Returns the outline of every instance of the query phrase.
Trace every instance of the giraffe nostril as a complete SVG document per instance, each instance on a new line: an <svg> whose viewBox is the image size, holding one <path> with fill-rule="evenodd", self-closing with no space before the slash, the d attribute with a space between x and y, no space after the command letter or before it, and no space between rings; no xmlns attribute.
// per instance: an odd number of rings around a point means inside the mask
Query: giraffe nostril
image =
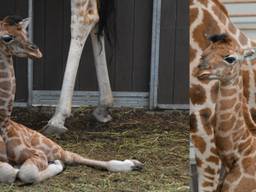
<svg viewBox="0 0 256 192"><path fill-rule="evenodd" d="M34 44L31 44L30 47L32 49L38 49L38 46Z"/></svg>

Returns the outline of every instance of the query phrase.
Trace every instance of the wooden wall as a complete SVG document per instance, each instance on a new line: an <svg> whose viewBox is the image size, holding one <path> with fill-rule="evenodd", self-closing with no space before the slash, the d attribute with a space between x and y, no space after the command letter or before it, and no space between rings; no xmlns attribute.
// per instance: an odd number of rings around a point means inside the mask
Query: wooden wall
<svg viewBox="0 0 256 192"><path fill-rule="evenodd" d="M189 25L188 21L189 17L188 0L162 0L161 32L160 53L159 83L158 102L160 104L188 104L189 70L189 29Z"/></svg>
<svg viewBox="0 0 256 192"><path fill-rule="evenodd" d="M149 87L151 39L152 7L152 2L147 0L128 0L124 1L116 0L117 9L115 19L117 31L116 44L111 47L107 44L108 50L108 64L111 84L114 91L148 91ZM35 18L35 42L41 47L45 57L36 63L34 73L35 80L34 87L35 90L60 90L63 76L70 38L70 5L69 1L63 0L38 0L34 2ZM76 85L76 90L96 91L97 87L96 76L90 39L86 44L82 57L79 69Z"/></svg>
<svg viewBox="0 0 256 192"><path fill-rule="evenodd" d="M108 64L111 84L114 91L145 92L149 92L151 52L152 18L153 0L115 0L117 8L113 21L111 21L116 23L116 42L111 48L107 42ZM160 59L158 101L159 104L188 104L188 57L188 0L162 0L161 42L160 49ZM60 90L61 86L68 52L68 47L70 39L70 2L66 0L34 0L34 42L41 48L44 55L42 59L36 61L34 65L34 90ZM78 76L76 84L76 90L91 91L97 91L97 84L92 51L89 39L85 47L79 68ZM27 71L26 60L18 60L15 65L18 82L17 87L17 101L21 101L25 102L27 99ZM0 17L16 14L26 17L27 15L28 0L5 0L0 8Z"/></svg>

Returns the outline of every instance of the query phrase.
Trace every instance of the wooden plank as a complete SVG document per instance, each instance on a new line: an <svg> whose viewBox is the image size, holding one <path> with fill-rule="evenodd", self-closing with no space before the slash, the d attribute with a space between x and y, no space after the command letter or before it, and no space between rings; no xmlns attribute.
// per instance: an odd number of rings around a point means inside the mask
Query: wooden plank
<svg viewBox="0 0 256 192"><path fill-rule="evenodd" d="M189 60L189 8L189 4L188 0L178 0L177 3L177 19L175 45L175 61L174 66L175 64L174 73L174 82L173 86L174 90L173 95L173 103L176 104L188 104L189 102L188 98L189 82L189 64L188 66Z"/></svg>
<svg viewBox="0 0 256 192"><path fill-rule="evenodd" d="M89 37L85 45L81 59L78 73L78 80L79 86L77 87L79 90L83 90L94 91L98 90L97 85L96 70L95 70L93 53L92 48L91 40L90 37Z"/></svg>
<svg viewBox="0 0 256 192"><path fill-rule="evenodd" d="M63 62L62 59L63 32L62 28L63 24L63 8L62 10L63 2L65 0L46 0L46 9L45 18L46 26L45 31L46 35L45 44L45 61L44 65L46 74L45 75L47 78L44 79L44 86L48 88L46 89L53 90L58 90L61 88L62 82L62 77L60 69L61 63ZM51 11L48 10L53 10Z"/></svg>
<svg viewBox="0 0 256 192"><path fill-rule="evenodd" d="M62 62L60 65L60 72L62 80L63 81L64 74L67 60L69 48L71 36L70 30L71 14L71 5L70 1L66 1L64 0L63 3L62 9L63 17L63 24L62 29L63 33L62 40Z"/></svg>
<svg viewBox="0 0 256 192"><path fill-rule="evenodd" d="M46 61L45 58L47 54L45 41L46 41L45 25L46 23L45 24L46 5L45 7L46 1L44 0L38 0L34 1L34 41L39 47L43 54L43 56L41 59L37 60L34 61L33 72L34 70L33 89L38 90L43 90L47 89L47 88L44 83L45 75L45 66L44 66Z"/></svg>
<svg viewBox="0 0 256 192"><path fill-rule="evenodd" d="M175 30L176 25L176 21L177 13L176 14L177 6L177 0L174 1L164 0L162 2L162 7L161 28L160 51L160 55L159 76L159 80L158 103L161 104L169 104L173 103L173 96L174 86L173 88L174 78L175 53L175 48L176 28Z"/></svg>
<svg viewBox="0 0 256 192"><path fill-rule="evenodd" d="M23 102L27 101L27 96L28 92L27 85L27 59L23 59L17 58L19 59L15 59L15 64L14 64L17 81L17 85L16 90L17 88L16 95L16 101L19 102ZM27 0L15 0L14 4L14 8L15 12L14 13L15 15L19 15L25 18L28 16L28 4Z"/></svg>
<svg viewBox="0 0 256 192"><path fill-rule="evenodd" d="M117 13L116 14L117 18L116 23L117 21L117 34L116 55L115 78L114 86L114 90L123 91L132 91L132 81L133 61L134 53L133 55L134 41L134 21L135 17L134 12L135 0L131 0L127 1L128 0L124 1L117 1L117 10L116 8Z"/></svg>
<svg viewBox="0 0 256 192"><path fill-rule="evenodd" d="M135 91L149 91L150 71L150 65L151 59L150 61L151 53L151 43L152 17L153 1L143 0L139 0L141 1L135 1L135 5L134 12L135 16L134 25L134 39L133 56L134 54L133 60L132 83L132 90Z"/></svg>

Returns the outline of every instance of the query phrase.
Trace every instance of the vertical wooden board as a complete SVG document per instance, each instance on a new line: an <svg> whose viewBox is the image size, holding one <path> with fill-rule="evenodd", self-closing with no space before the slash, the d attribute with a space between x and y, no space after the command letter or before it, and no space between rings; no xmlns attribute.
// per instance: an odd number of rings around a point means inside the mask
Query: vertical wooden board
<svg viewBox="0 0 256 192"><path fill-rule="evenodd" d="M17 81L17 85L16 90L17 88L16 95L16 101L21 102L26 102L27 100L27 95L28 91L27 86L27 59L22 59L18 58L16 59L15 60L15 65L14 63L16 77ZM28 1L26 0L15 0L14 5L14 13L15 15L19 15L25 18L28 16Z"/></svg>
<svg viewBox="0 0 256 192"><path fill-rule="evenodd" d="M189 4L188 0L178 0L177 3L177 16L176 37L175 47L176 53L175 60L174 81L173 80L174 94L173 103L176 104L187 104L189 103L188 99L189 79L189 21L188 23L189 15Z"/></svg>
<svg viewBox="0 0 256 192"><path fill-rule="evenodd" d="M160 52L160 56L159 75L158 100L159 105L160 104L171 104L173 101L173 92L174 86L173 88L174 77L173 77L175 61L175 44L176 32L175 28L176 26L177 6L177 2L178 0L173 1L167 0L163 0L162 3L161 26Z"/></svg>
<svg viewBox="0 0 256 192"><path fill-rule="evenodd" d="M14 63L15 71L17 82L16 101L21 102L25 102L27 99L27 59L14 58ZM28 17L28 5L27 0L11 0L7 1L3 1L0 8L0 17L2 20L5 16L10 15L18 15L24 18Z"/></svg>
<svg viewBox="0 0 256 192"><path fill-rule="evenodd" d="M98 90L97 85L96 71L95 70L93 54L91 41L90 36L89 36L85 45L80 63L78 74L79 91L80 90L92 91L96 91Z"/></svg>
<svg viewBox="0 0 256 192"><path fill-rule="evenodd" d="M135 1L134 14L135 14L134 21L134 43L133 52L134 58L133 56L132 87L132 91L148 91L149 89L150 73L151 51L152 21L152 17L153 1L143 0L139 0L141 1Z"/></svg>
<svg viewBox="0 0 256 192"><path fill-rule="evenodd" d="M60 64L60 68L59 68L61 76L62 82L63 80L64 74L67 60L68 56L70 42L71 36L70 28L71 18L71 5L70 1L66 1L64 0L63 3L62 11L63 15L63 24L62 28L63 34L62 45L61 50L62 48L62 63Z"/></svg>
<svg viewBox="0 0 256 192"><path fill-rule="evenodd" d="M110 40L109 41L106 37L105 40L105 46L106 54L107 64L109 75L109 76L111 87L114 91L115 89L114 85L115 80L115 76L116 58L116 45L115 43L117 39L116 33L114 28L116 27L116 12L113 12L113 14L111 18L109 18L110 20L109 29L110 27L109 35ZM118 0L115 0L115 2L116 4Z"/></svg>
<svg viewBox="0 0 256 192"><path fill-rule="evenodd" d="M46 19L45 18L46 26L45 31L46 35L45 44L45 50L44 61L45 72L47 72L46 77L44 81L44 87L48 90L58 90L61 88L62 82L61 65L63 62L62 52L63 42L63 29L62 31L63 23L63 8L62 10L64 0L46 0L46 11L45 15Z"/></svg>
<svg viewBox="0 0 256 192"><path fill-rule="evenodd" d="M8 15L15 15L15 4L16 0L10 0L6 1L2 1L1 4L0 11L1 9L0 14L1 19Z"/></svg>
<svg viewBox="0 0 256 192"><path fill-rule="evenodd" d="M116 49L116 60L115 79L114 86L113 90L120 91L132 91L132 69L133 61L134 53L133 55L134 41L134 21L135 17L134 12L135 0L127 0L125 1L117 1L117 10L116 8L117 13L116 14L117 18L116 22L117 26L117 41L115 51Z"/></svg>
<svg viewBox="0 0 256 192"><path fill-rule="evenodd" d="M36 0L35 2L34 0L34 5L33 10L34 8L34 41L38 46L42 52L44 56L40 59L34 61L33 69L33 78L34 76L33 83L33 89L36 90L42 90L47 88L45 87L44 86L44 81L46 77L45 68L45 62L46 62L45 58L47 55L45 43L46 39L45 27L46 23L45 19L46 9L45 4L46 6L46 1L44 0Z"/></svg>

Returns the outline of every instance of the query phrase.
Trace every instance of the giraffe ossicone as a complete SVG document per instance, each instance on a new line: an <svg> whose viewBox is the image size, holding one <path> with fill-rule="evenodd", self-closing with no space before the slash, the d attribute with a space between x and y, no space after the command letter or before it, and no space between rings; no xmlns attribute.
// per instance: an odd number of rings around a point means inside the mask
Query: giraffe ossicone
<svg viewBox="0 0 256 192"><path fill-rule="evenodd" d="M80 164L115 172L117 171L124 172L142 169L143 164L136 160L130 160L120 161L116 160L106 161L95 160L82 157L78 154L67 151L51 140L43 135L11 120L11 115L16 89L16 83L12 57L14 56L23 57L40 58L42 55L38 47L28 40L26 30L23 29L20 17L13 16L11 17L7 17L2 21L0 23L0 104L0 130L2 141L0 138L0 160L3 160L0 163L0 181L5 182L14 182L17 176L23 183L37 183L54 176L63 171L64 164ZM9 164L18 166L19 170L14 168Z"/></svg>
<svg viewBox="0 0 256 192"><path fill-rule="evenodd" d="M216 107L215 114L213 119L214 123L214 139L218 152L218 154L225 169L225 175L223 184L218 187L221 192L254 192L256 188L256 138L250 130L246 122L244 114L244 109L249 107L243 95L243 80L241 67L244 61L252 60L256 58L256 54L255 49L240 50L233 38L226 34L220 34L213 37L219 39L211 43L203 52L200 62L194 75L201 80L217 81L218 85L216 101ZM256 128L256 124L253 123L254 128Z"/></svg>

